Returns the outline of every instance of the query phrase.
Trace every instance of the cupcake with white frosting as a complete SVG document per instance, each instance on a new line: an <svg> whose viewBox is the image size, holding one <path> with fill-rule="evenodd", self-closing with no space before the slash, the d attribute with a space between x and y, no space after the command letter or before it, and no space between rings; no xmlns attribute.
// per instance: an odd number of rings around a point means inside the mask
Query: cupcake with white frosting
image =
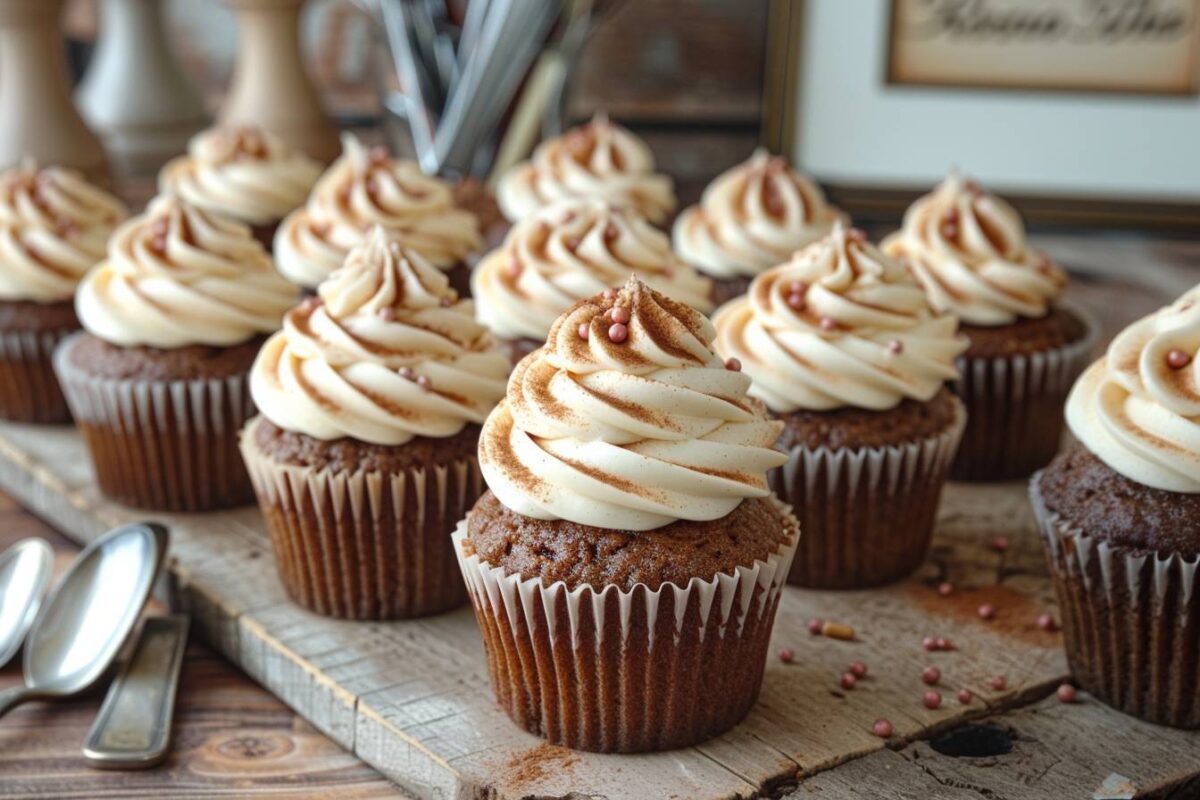
<svg viewBox="0 0 1200 800"><path fill-rule="evenodd" d="M750 377L728 366L712 349L714 328L702 314L632 278L624 285L576 303L556 320L545 347L524 358L509 379L506 398L487 419L481 435L479 461L489 488L454 534L485 645L493 687L500 703L518 725L557 744L594 751L633 752L688 746L720 733L740 721L757 698L776 607L798 535L795 517L771 496L766 475L786 458L772 447L781 429L749 395Z"/></svg>
<svg viewBox="0 0 1200 800"><path fill-rule="evenodd" d="M322 171L321 164L269 132L255 127L232 126L213 128L200 132L190 140L187 154L169 161L158 174L158 186L161 193L175 193L194 206L208 212L228 216L249 226L266 248L270 249L278 225L285 216L302 205Z"/></svg>
<svg viewBox="0 0 1200 800"><path fill-rule="evenodd" d="M517 164L502 176L497 188L497 199L501 210L510 222L515 223L531 216L546 206L565 199L591 198L602 199L616 206L632 209L656 224L664 224L677 206L671 178L656 172L653 155L646 143L625 128L610 121L602 114L597 114L591 121L541 143L535 150L530 160Z"/></svg>
<svg viewBox="0 0 1200 800"><path fill-rule="evenodd" d="M963 480L1000 480L1024 477L1048 462L1057 452L1063 429L1061 411L1069 388L1089 360L1098 328L1081 310L1061 301L1068 277L1059 266L1027 243L1022 217L1007 203L955 171L930 194L917 200L906 212L902 228L883 241L884 250L907 263L938 310L956 314L971 345L957 364L961 375L954 388L967 406L968 424L951 476Z"/></svg>
<svg viewBox="0 0 1200 800"><path fill-rule="evenodd" d="M110 240L107 257L86 275L76 293L76 309L84 330L63 341L55 353L54 366L75 419L94 462L97 484L105 494L129 506L174 511L200 511L239 505L252 499L247 476L237 451L237 432L253 410L246 378L264 336L279 328L283 314L295 299L296 289L275 272L270 256L243 223L202 211L175 196L165 195L153 200L144 213L122 225Z"/></svg>
<svg viewBox="0 0 1200 800"><path fill-rule="evenodd" d="M931 538L940 493L965 422L963 406L946 385L957 378L954 362L968 344L958 335L955 315L931 309L923 290L901 263L870 244L861 232L838 226L825 238L796 253L791 260L757 276L745 296L731 301L716 312L717 349L753 379L750 389L783 424L779 445L790 458L771 478L779 498L793 505L804 533L790 578L796 584L816 588L861 588L893 581L909 574L922 562Z"/></svg>
<svg viewBox="0 0 1200 800"><path fill-rule="evenodd" d="M342 265L351 249L363 243L375 225L384 227L388 233L448 275L452 287L463 296L469 295L470 271L467 260L484 246L479 221L473 213L457 206L452 186L436 177L425 175L415 161L392 158L384 147L368 149L351 134L342 135L343 154L321 176L304 206L290 214L279 227L274 243L274 254L279 269L289 280L311 290Z"/></svg>
<svg viewBox="0 0 1200 800"><path fill-rule="evenodd" d="M821 189L813 180L792 168L784 158L759 149L747 160L722 173L705 189L700 203L684 210L676 220L673 230L674 247L683 259L714 280L714 302L719 305L742 294L755 276L787 259L792 253L825 236L836 222L846 220L846 215L828 203Z"/></svg>
<svg viewBox="0 0 1200 800"><path fill-rule="evenodd" d="M1196 586L1200 544L1200 289L1198 285L1170 306L1132 324L1112 341L1105 356L1088 367L1072 388L1066 407L1067 424L1080 443L1058 456L1031 480L1031 495L1047 551L1059 602L1065 645L1073 677L1079 685L1109 705L1152 722L1184 728L1200 728L1200 697L1194 687L1200 668L1200 587Z"/></svg>
<svg viewBox="0 0 1200 800"><path fill-rule="evenodd" d="M344 265L321 284L318 293L287 313L283 329L264 344L252 370L251 391L261 413L242 433L241 446L275 548L281 579L292 598L318 613L353 619L391 619L433 614L460 605L466 599L450 541L450 532L483 491L476 454L480 426L503 394L509 365L483 326L474 321L471 301L460 299L442 271L376 226L366 242L351 251Z"/></svg>
<svg viewBox="0 0 1200 800"><path fill-rule="evenodd" d="M29 162L0 173L0 418L22 422L67 422L71 416L53 373L52 354L59 341L80 328L74 309L73 298L76 286L85 273L103 258L109 237L126 216L125 206L115 197L89 183L80 173L56 167L40 168Z"/></svg>
<svg viewBox="0 0 1200 800"><path fill-rule="evenodd" d="M619 287L633 274L656 289L703 312L711 311L710 282L673 254L668 236L635 212L616 207L599 198L561 201L541 210L512 229L502 246L483 257L471 279L478 318L506 343L514 363L542 344L555 321L572 305L607 288Z"/></svg>

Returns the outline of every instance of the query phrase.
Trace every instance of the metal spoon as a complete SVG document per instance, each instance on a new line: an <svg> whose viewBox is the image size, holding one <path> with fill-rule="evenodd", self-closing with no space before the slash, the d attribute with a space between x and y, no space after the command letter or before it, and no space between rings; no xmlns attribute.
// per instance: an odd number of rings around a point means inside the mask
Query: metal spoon
<svg viewBox="0 0 1200 800"><path fill-rule="evenodd" d="M39 608L52 572L53 556L52 548L44 539L33 537L18 541L0 555L0 667L4 666L16 652L33 622Z"/></svg>
<svg viewBox="0 0 1200 800"><path fill-rule="evenodd" d="M24 652L24 674L26 685L0 692L0 717L18 704L34 699L60 699L87 689L104 673L127 638L149 596L167 548L167 530L153 523L136 523L116 529L94 541L80 553L34 621Z"/></svg>

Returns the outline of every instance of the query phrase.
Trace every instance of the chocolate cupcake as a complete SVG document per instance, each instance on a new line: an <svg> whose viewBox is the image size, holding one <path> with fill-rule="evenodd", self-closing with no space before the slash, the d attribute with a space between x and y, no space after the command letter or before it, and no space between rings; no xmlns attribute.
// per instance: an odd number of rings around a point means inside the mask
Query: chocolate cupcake
<svg viewBox="0 0 1200 800"><path fill-rule="evenodd" d="M600 112L587 124L568 130L561 136L542 142L534 151L531 160L517 164L502 176L497 186L497 200L502 211L510 222L515 223L533 215L546 206L565 199L593 198L604 200L615 206L632 209L655 224L665 224L677 206L672 181L668 176L656 173L653 155L645 143L625 128L611 122Z"/></svg>
<svg viewBox="0 0 1200 800"><path fill-rule="evenodd" d="M673 230L674 248L683 259L714 280L713 301L718 305L744 293L755 276L785 260L796 251L828 234L835 222L847 220L846 215L829 204L820 188L811 179L791 168L784 158L759 149L746 161L722 173L705 190L700 204L685 209L676 220Z"/></svg>
<svg viewBox="0 0 1200 800"><path fill-rule="evenodd" d="M345 265L322 283L317 294L287 314L283 329L266 343L253 368L250 390L262 413L247 425L240 443L273 543L282 582L292 598L315 612L350 619L391 619L434 614L460 605L466 598L449 535L483 490L476 454L480 425L503 394L509 365L484 328L473 320L471 302L459 300L444 273L376 227L366 242L350 252Z"/></svg>
<svg viewBox="0 0 1200 800"><path fill-rule="evenodd" d="M478 318L503 341L514 363L541 346L555 321L577 301L624 283L632 272L649 285L705 313L713 308L708 298L711 282L681 261L672 251L668 237L635 212L619 209L600 199L565 200L543 209L513 228L503 245L480 260L472 279Z"/></svg>
<svg viewBox="0 0 1200 800"><path fill-rule="evenodd" d="M954 359L966 348L966 340L956 334L956 317L930 309L923 291L902 264L868 243L861 231L843 229L839 222L827 237L796 253L791 261L760 274L751 284L748 295L729 302L716 312L717 350L737 364L753 379L749 394L762 400L784 426L778 444L788 455L788 462L770 477L778 497L793 506L804 533L790 575L790 582L811 588L863 588L897 580L914 571L928 550L942 487L965 422L964 409L945 384L955 378Z"/></svg>
<svg viewBox="0 0 1200 800"><path fill-rule="evenodd" d="M916 201L906 213L902 229L886 239L882 245L889 254L904 259L925 288L935 309L957 313L970 346L957 363L961 378L953 385L968 410L968 424L950 476L960 480L1003 480L1024 477L1045 464L1056 454L1062 435L1062 407L1072 382L1085 367L1096 340L1097 326L1080 310L1058 302L1067 281L1065 273L1044 255L1027 245L1022 219L1010 205L954 172L934 192Z"/></svg>
<svg viewBox="0 0 1200 800"><path fill-rule="evenodd" d="M159 173L158 186L161 193L176 193L187 202L205 211L230 217L251 227L256 238L270 251L279 222L289 213L303 204L322 170L321 164L286 144L282 139L258 127L231 127L210 128L193 137L188 146L188 153L168 162Z"/></svg>
<svg viewBox="0 0 1200 800"><path fill-rule="evenodd" d="M64 340L54 354L54 368L94 464L97 483L106 495L126 505L169 511L201 511L245 504L253 498L237 446L237 433L253 410L246 378L263 336L278 328L284 312L294 300L296 289L277 274L268 254L243 223L204 212L174 196L164 195L153 200L144 214L126 223L111 237L107 259L87 274L77 290L76 309L85 330Z"/></svg>
<svg viewBox="0 0 1200 800"><path fill-rule="evenodd" d="M127 214L120 200L88 183L79 173L55 167L40 169L31 162L0 173L0 418L18 422L51 423L70 421L70 413L53 372L52 353L61 340L79 328L73 302L75 287L84 274L103 257L108 238Z"/></svg>
<svg viewBox="0 0 1200 800"><path fill-rule="evenodd" d="M393 159L382 146L368 151L352 134L343 134L343 154L319 179L305 206L289 214L279 228L274 244L274 255L280 271L293 282L311 290L343 264L351 248L363 243L374 226L383 226L391 237L399 237L405 248L415 252L448 274L451 285L462 297L470 294L469 258L484 246L479 222L474 214L456 205L453 187L440 179L425 175L415 161Z"/></svg>
<svg viewBox="0 0 1200 800"><path fill-rule="evenodd" d="M554 323L546 346L521 361L509 381L507 397L488 418L480 440L480 465L490 488L453 535L483 637L493 687L501 705L517 724L557 745L603 752L634 752L685 747L721 733L741 720L757 698L776 607L799 532L793 515L770 495L765 473L785 458L771 447L780 429L746 393L750 378L727 367L709 346L715 333L705 316L632 278L624 287L575 304Z"/></svg>
<svg viewBox="0 0 1200 800"><path fill-rule="evenodd" d="M1113 340L1105 357L1091 365L1075 384L1067 403L1065 418L1081 444L1056 458L1031 480L1031 495L1059 601L1067 657L1077 683L1105 703L1151 722L1185 728L1200 728L1200 695L1195 687L1200 670L1200 587L1196 587L1200 553L1200 289L1199 285L1174 304L1133 324Z"/></svg>

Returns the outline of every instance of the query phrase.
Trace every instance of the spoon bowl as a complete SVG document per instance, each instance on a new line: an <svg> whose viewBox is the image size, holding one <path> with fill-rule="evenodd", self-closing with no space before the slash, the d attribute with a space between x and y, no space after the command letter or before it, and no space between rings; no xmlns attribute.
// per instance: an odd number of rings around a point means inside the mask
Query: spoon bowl
<svg viewBox="0 0 1200 800"><path fill-rule="evenodd" d="M32 624L40 606L52 572L53 552L50 546L44 539L32 537L19 541L0 554L0 667L4 666L18 650Z"/></svg>
<svg viewBox="0 0 1200 800"><path fill-rule="evenodd" d="M152 523L136 523L116 529L95 540L79 554L33 622L24 650L24 676L26 685L0 693L0 716L19 703L34 699L51 699L69 696L89 688L104 673L128 637L147 600L163 560L167 545L167 529Z"/></svg>

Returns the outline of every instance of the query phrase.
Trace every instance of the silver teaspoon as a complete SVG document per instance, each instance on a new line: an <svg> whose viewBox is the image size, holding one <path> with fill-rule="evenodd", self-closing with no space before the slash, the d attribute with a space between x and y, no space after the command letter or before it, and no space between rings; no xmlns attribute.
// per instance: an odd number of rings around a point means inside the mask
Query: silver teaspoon
<svg viewBox="0 0 1200 800"><path fill-rule="evenodd" d="M18 704L35 699L61 699L87 689L104 673L127 638L149 596L167 548L167 530L153 523L135 523L111 531L87 546L74 561L34 621L24 649L24 685L0 693L0 717Z"/></svg>
<svg viewBox="0 0 1200 800"><path fill-rule="evenodd" d="M18 541L0 555L0 667L4 666L15 654L33 622L41 603L52 572L53 560L53 549L44 539L33 537Z"/></svg>

